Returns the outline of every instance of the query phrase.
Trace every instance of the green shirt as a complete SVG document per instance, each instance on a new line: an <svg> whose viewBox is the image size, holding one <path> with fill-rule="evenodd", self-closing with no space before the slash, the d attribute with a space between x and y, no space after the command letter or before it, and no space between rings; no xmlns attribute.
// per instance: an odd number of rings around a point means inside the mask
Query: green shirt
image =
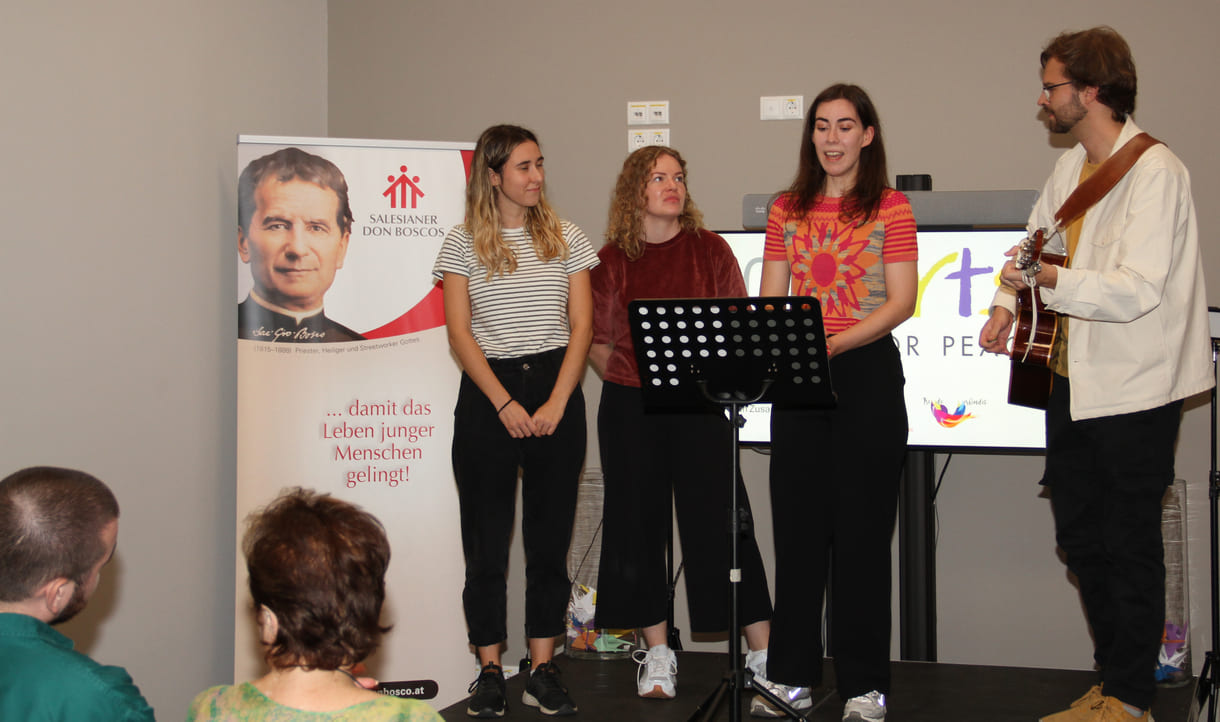
<svg viewBox="0 0 1220 722"><path fill-rule="evenodd" d="M40 620L24 614L0 613L0 720L14 720L80 722L154 722L154 713L126 671L122 667L101 665L86 656L75 651L71 640Z"/></svg>
<svg viewBox="0 0 1220 722"><path fill-rule="evenodd" d="M251 683L247 682L239 685L213 687L199 694L191 704L186 717L187 722L205 721L228 722L442 722L442 717L425 703L417 700L386 696L331 712L310 712L281 705L268 698Z"/></svg>

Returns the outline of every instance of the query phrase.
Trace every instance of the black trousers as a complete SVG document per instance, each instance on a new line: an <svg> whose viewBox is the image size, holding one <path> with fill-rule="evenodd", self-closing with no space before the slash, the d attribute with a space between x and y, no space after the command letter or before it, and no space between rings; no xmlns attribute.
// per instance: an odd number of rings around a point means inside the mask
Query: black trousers
<svg viewBox="0 0 1220 722"><path fill-rule="evenodd" d="M1056 374L1046 417L1047 453L1043 483L1050 485L1057 543L1066 555L1068 568L1076 576L1095 644L1095 656L1106 694L1143 709L1150 708L1155 692L1155 671L1165 618L1164 601L1165 572L1161 531L1162 498L1174 475L1174 447L1181 419L1181 400L1147 411L1076 421L1070 419L1070 381Z"/></svg>
<svg viewBox="0 0 1220 722"><path fill-rule="evenodd" d="M731 432L727 419L717 409L691 413L646 413L640 389L607 382L603 386L598 422L600 447L605 484L602 551L598 577L597 626L607 628L647 627L666 620L668 609L665 548L676 509L692 632L719 632L729 628L730 594L729 479L733 452ZM751 528L740 536L739 563L743 575L738 587L740 624L744 625L771 618L771 606L764 566ZM748 497L739 474L737 481L738 508L749 511Z"/></svg>
<svg viewBox="0 0 1220 722"><path fill-rule="evenodd" d="M839 695L846 700L873 690L888 693L890 682L889 655L891 616L891 541L895 524L899 482L905 455L908 430L900 356L891 336L838 356L830 361L831 378L837 397L837 407L830 410L788 409L777 404L772 416L771 494L776 554L776 596L766 677L788 685L811 687L821 683L824 645L821 633L821 612L828 579L831 592L833 654Z"/></svg>
<svg viewBox="0 0 1220 722"><path fill-rule="evenodd" d="M497 410L469 377L463 373L456 407L452 458L460 505L462 542L467 566L463 599L470 643L476 646L496 645L506 639L506 577L519 471L522 485L522 534L526 563L526 637L545 638L562 634L570 587L565 560L570 544L580 474L586 446L585 400L578 386L571 395L561 421L551 436L513 439L498 418ZM562 348L524 358L488 360L506 390L531 413L549 399L566 349Z"/></svg>

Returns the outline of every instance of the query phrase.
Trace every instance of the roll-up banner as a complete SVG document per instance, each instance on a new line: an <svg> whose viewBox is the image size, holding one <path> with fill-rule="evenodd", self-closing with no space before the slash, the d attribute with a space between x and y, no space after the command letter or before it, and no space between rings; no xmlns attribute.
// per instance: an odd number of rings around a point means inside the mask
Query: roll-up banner
<svg viewBox="0 0 1220 722"><path fill-rule="evenodd" d="M459 371L447 344L441 293L430 272L446 231L463 220L464 194L473 144L245 136L238 138L239 216L235 234L238 278L237 510L235 677L240 682L265 673L240 548L247 514L268 503L285 487L302 486L353 502L377 516L386 527L392 548L383 621L394 626L367 667L396 693L424 698L439 709L465 696L474 658L460 652L467 637L461 603L464 569L450 450Z"/></svg>

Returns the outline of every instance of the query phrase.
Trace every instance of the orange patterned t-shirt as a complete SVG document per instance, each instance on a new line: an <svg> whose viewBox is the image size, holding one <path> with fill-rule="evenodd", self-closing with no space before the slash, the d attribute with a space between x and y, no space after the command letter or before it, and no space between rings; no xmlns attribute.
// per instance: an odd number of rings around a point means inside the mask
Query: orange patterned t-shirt
<svg viewBox="0 0 1220 722"><path fill-rule="evenodd" d="M787 260L791 269L791 295L814 297L821 303L825 332L832 335L852 327L886 300L884 264L917 260L916 225L908 199L900 192L887 188L882 196L877 216L862 225L844 222L839 216L842 198L818 198L810 212L802 218L787 218L788 196L783 196L772 205L767 226L764 260Z"/></svg>

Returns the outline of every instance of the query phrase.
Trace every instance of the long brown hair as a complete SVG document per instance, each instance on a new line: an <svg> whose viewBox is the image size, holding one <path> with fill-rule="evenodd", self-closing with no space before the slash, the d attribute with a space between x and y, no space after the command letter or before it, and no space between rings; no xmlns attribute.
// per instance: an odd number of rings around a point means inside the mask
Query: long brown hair
<svg viewBox="0 0 1220 722"><path fill-rule="evenodd" d="M645 248L643 224L646 185L653 168L661 156L670 156L680 165L684 178L687 172L686 162L676 150L663 146L646 146L635 151L626 158L617 180L610 207L606 234L607 242L621 247L628 259L634 261L643 256ZM687 183L687 193L683 210L678 221L685 230L693 232L703 227L703 216L693 202Z"/></svg>
<svg viewBox="0 0 1220 722"><path fill-rule="evenodd" d="M513 150L523 142L538 143L535 134L527 129L513 125L497 125L484 130L476 144L466 196L465 213L465 226L473 237L473 247L479 262L486 267L488 281L496 274L511 274L517 269L517 258L501 234L502 223L496 196L500 191L491 185L490 172L501 174ZM526 210L525 227L531 237L534 250L540 260L567 259L569 250L563 238L560 219L547 201L544 190L537 205Z"/></svg>
<svg viewBox="0 0 1220 722"><path fill-rule="evenodd" d="M861 149L855 184L844 198L840 211L840 219L861 224L875 217L879 209L882 194L888 186L886 157L878 113L868 95L860 86L849 84L835 84L820 92L809 108L801 140L797 175L785 193L788 218L802 217L808 213L825 190L827 175L820 163L812 140L819 106L834 100L845 100L852 104L864 129L874 128L873 142Z"/></svg>

